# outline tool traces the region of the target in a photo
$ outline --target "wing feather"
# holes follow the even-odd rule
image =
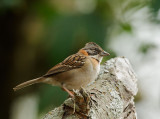
[[[76,54],[72,55],[68,57],[62,62],[56,65],[47,72],[44,76],[45,77],[46,77],[60,73],[68,71],[74,69],[82,67],[85,63],[86,57],[82,55],[81,55]]]

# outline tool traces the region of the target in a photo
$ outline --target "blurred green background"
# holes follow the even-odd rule
[[[152,42],[154,35],[147,36],[144,32],[147,28],[143,27],[149,25],[157,27],[157,36],[160,35],[158,24],[160,23],[160,0],[154,0],[153,1],[147,0],[84,0],[0,0],[0,40],[1,38],[0,48],[1,58],[0,56],[1,68],[1,89],[0,118],[5,119],[37,119],[43,117],[45,113],[57,106],[59,106],[67,98],[67,94],[58,87],[53,87],[46,84],[37,84],[26,88],[17,92],[13,92],[12,88],[18,84],[23,82],[40,76],[46,73],[51,67],[60,62],[65,58],[70,55],[77,52],[86,43],[90,41],[95,42],[112,55],[104,59],[104,61],[116,56],[122,55],[130,59],[136,71],[140,75],[139,67],[137,67],[138,63],[142,62],[144,56],[147,61],[151,61],[150,57],[147,57],[147,53],[159,47],[158,40],[156,42]],[[141,106],[138,105],[139,117],[147,119],[141,110]],[[138,102],[143,97],[143,90],[141,94],[138,94],[137,98]],[[139,34],[146,36],[150,40],[144,40]],[[147,34],[152,34],[154,28],[148,30]],[[142,75],[139,79],[145,79]],[[143,85],[139,87],[143,89]],[[138,58],[136,57],[138,53]],[[144,80],[142,80],[142,85]],[[160,81],[158,87],[159,89]]]

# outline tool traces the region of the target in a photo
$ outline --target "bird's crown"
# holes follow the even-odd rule
[[[81,49],[85,50],[88,54],[89,55],[97,55],[105,52],[100,46],[93,42],[88,42],[90,43],[86,43],[84,47],[84,48]]]

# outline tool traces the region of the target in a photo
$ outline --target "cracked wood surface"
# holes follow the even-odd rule
[[[137,88],[137,79],[135,74],[127,58],[121,57],[117,57],[107,61],[101,66],[101,70],[99,75],[95,82],[88,86],[87,88],[79,90],[74,91],[75,95],[75,99],[70,98],[66,100],[65,101],[62,105],[47,113],[43,119],[137,119],[135,107],[134,102],[134,97],[137,93],[138,89]]]

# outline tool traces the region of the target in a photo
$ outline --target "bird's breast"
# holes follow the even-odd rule
[[[100,70],[100,66],[99,63],[95,62],[98,63],[96,65],[94,61],[93,61],[89,59],[88,61],[87,59],[85,65],[81,68],[75,69],[70,71],[70,77],[72,78],[65,79],[69,81],[65,84],[67,85],[68,83],[68,88],[79,89],[81,87],[85,87],[96,79],[98,75]]]
[[[59,82],[65,86],[67,88],[71,90],[74,89],[78,89],[82,87],[85,87],[96,79],[99,73],[100,69],[100,64],[97,62],[91,59],[87,59],[85,62],[85,64],[80,68],[75,69],[65,72],[59,74],[55,76],[54,75],[54,79],[58,82]]]

